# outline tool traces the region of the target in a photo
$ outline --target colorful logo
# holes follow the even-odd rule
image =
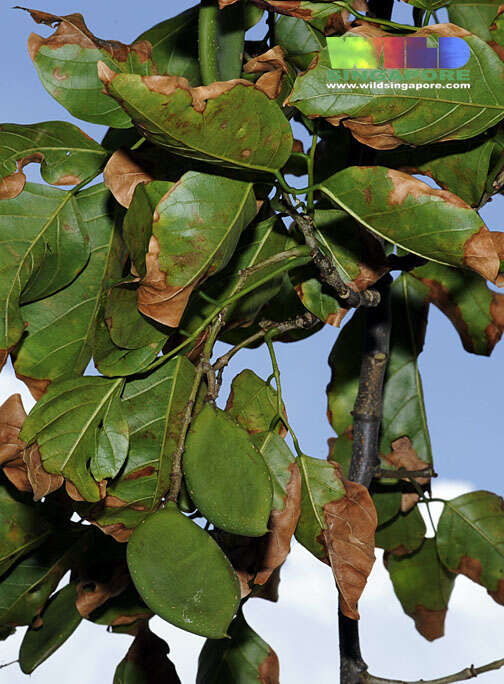
[[[456,37],[439,37],[437,46],[429,46],[426,37],[382,37],[370,38],[359,36],[344,36],[340,37],[329,37],[327,41],[332,69],[376,69],[381,66],[386,69],[422,68],[431,69],[457,69],[466,65],[470,57],[470,48],[464,39]]]

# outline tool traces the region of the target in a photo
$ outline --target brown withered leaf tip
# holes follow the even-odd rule
[[[263,587],[268,584],[275,572],[285,561],[290,551],[290,544],[299,519],[301,507],[301,477],[299,469],[296,463],[289,465],[290,477],[286,489],[286,494],[282,511],[274,509],[271,513],[268,525],[269,532],[264,536],[257,538],[244,537],[221,532],[216,536],[216,540],[227,555],[240,581],[241,599],[251,594],[252,587]],[[258,595],[269,600],[277,600],[271,594],[271,589],[275,590],[278,585],[279,577],[277,577],[269,592],[262,594],[254,589],[254,595]]]
[[[160,245],[156,237],[152,235],[149,242],[149,250],[145,256],[146,270],[146,275],[141,281],[137,293],[138,309],[142,314],[167,326],[176,328],[179,324],[190,296],[192,292],[202,279],[195,280],[184,287],[167,285],[167,274],[160,269],[159,262]]]
[[[498,255],[499,260],[501,263],[504,262],[504,232],[498,231],[491,231],[490,234]],[[499,272],[494,282],[500,288],[504,287],[504,272]]]
[[[464,347],[469,352],[474,352],[475,347],[473,338],[467,322],[464,318],[462,313],[451,292],[442,285],[438,280],[426,278],[419,278],[429,289],[429,298],[450,320],[459,334]],[[484,331],[488,343],[486,355],[490,355],[501,337],[504,330],[504,294],[493,292],[488,313],[491,319]],[[494,283],[499,285],[499,279],[504,284],[504,275],[499,275]],[[495,246],[499,251],[493,232],[490,233]],[[502,260],[500,254],[498,259]]]
[[[11,483],[19,490],[25,492],[30,492],[31,488],[23,459],[23,453],[27,444],[18,437],[26,416],[20,394],[14,394],[5,401],[0,407],[0,466]]]
[[[433,641],[443,636],[444,636],[444,625],[447,612],[447,609],[435,610],[431,610],[421,606],[416,606],[414,611],[411,617],[414,619],[416,628],[421,635],[429,641]]]
[[[39,501],[44,497],[60,488],[64,481],[63,476],[49,473],[44,469],[39,448],[37,444],[33,444],[24,451],[23,457],[27,470],[28,479],[32,489],[35,501]]]
[[[236,3],[239,0],[219,0],[219,7],[220,9],[224,9],[226,7]]]
[[[279,684],[279,660],[277,655],[270,647],[269,653],[265,660],[260,664],[258,670],[260,684]]]
[[[458,567],[453,570],[457,573],[462,574],[478,584],[482,585],[481,579],[482,569],[482,563],[478,560],[464,555],[460,560]],[[496,591],[487,589],[487,593],[500,605],[504,605],[504,579],[498,580]]]
[[[51,381],[48,379],[44,379],[32,378],[21,374],[15,371],[16,377],[23,382],[27,386],[35,400],[39,400],[45,392],[50,384]]]
[[[260,568],[254,579],[254,584],[264,585],[269,579],[274,570],[284,563],[290,551],[290,544],[299,519],[301,508],[301,476],[297,463],[289,465],[290,478],[286,488],[286,494],[283,510],[272,510],[268,526],[269,532],[261,540],[258,560]]]
[[[57,28],[53,35],[45,38],[33,33],[29,36],[28,45],[29,54],[34,62],[40,47],[46,46],[52,49],[56,49],[69,44],[74,44],[86,49],[101,49],[107,51],[116,61],[126,62],[131,52],[136,53],[141,63],[143,63],[150,59],[152,51],[151,44],[147,41],[140,41],[131,45],[126,45],[116,41],[103,40],[96,37],[90,32],[81,14],[75,13],[68,15],[57,15],[37,10],[17,6],[16,8],[28,11],[35,22]],[[65,79],[63,74],[60,79]]]
[[[174,665],[168,658],[169,648],[165,641],[150,631],[147,622],[140,624],[136,631],[136,635],[126,655],[125,660],[135,664],[135,677],[140,676],[143,681],[150,681],[154,683],[173,684],[181,684]]]
[[[261,90],[271,99],[274,99],[280,95],[282,84],[282,78],[284,73],[288,73],[288,68],[284,58],[284,52],[281,47],[277,45],[260,55],[252,58],[244,65],[243,70],[246,73],[260,73],[262,74],[256,82],[255,87]]]
[[[120,149],[113,154],[105,167],[103,174],[105,184],[112,193],[117,201],[125,208],[129,208],[132,200],[135,189],[139,183],[148,183],[154,179],[135,158],[135,155],[129,151]]]
[[[98,581],[93,577],[85,577],[81,578],[77,586],[77,592],[76,607],[81,616],[87,618],[94,611],[106,602],[106,601],[119,595],[127,588],[131,581],[127,567],[121,565],[114,568],[110,578],[105,581]]]
[[[359,615],[357,605],[375,561],[374,548],[374,537],[377,524],[377,514],[369,492],[363,485],[348,480],[343,476],[341,466],[336,463],[332,463],[346,490],[346,494],[342,499],[324,504],[324,518],[327,526],[323,533],[327,554],[340,595],[340,604],[343,614],[352,619],[359,620]]]

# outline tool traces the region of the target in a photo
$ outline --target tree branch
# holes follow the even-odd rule
[[[382,401],[383,383],[389,355],[389,346],[391,323],[390,290],[391,277],[387,273],[376,286],[381,295],[378,306],[367,310],[366,328],[358,394],[354,407],[353,453],[349,471],[349,479],[369,487],[379,463],[378,452],[378,443],[382,412]],[[347,617],[339,610],[339,636],[341,684],[361,684],[367,680],[367,666],[361,655],[359,639],[358,622]]]
[[[356,292],[345,283],[339,274],[337,269],[330,258],[323,253],[319,246],[315,236],[315,228],[313,220],[310,216],[296,212],[289,201],[284,201],[284,205],[286,213],[293,218],[297,226],[302,234],[309,249],[313,262],[318,269],[322,280],[334,290],[347,308],[368,307],[376,307],[380,301],[380,295],[377,289],[369,289],[362,292]]]
[[[454,674],[430,680],[424,680],[424,679],[412,681],[387,679],[374,676],[368,673],[362,681],[371,684],[451,684],[455,682],[465,681],[474,678],[484,673],[497,670],[504,666],[504,658],[492,662],[483,666],[476,668],[472,665]]]

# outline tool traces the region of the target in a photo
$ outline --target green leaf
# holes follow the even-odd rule
[[[501,5],[498,9],[497,14],[494,18],[490,26],[490,45],[501,59],[504,60],[504,12]]]
[[[95,365],[101,374],[107,377],[123,377],[137,374],[146,369],[156,358],[164,345],[166,338],[156,340],[138,349],[126,349],[116,346],[111,339],[109,330],[104,317],[103,307],[99,315],[95,331],[93,357]]]
[[[503,498],[494,494],[483,490],[465,494],[446,502],[438,524],[437,537],[437,546],[440,559],[449,570],[463,574],[485,587],[492,598],[497,602],[504,605],[504,521]]]
[[[230,639],[222,640],[216,640],[210,639],[205,642],[199,657],[196,684],[252,684],[259,682],[267,682],[271,684],[279,684],[279,664],[277,655],[271,648],[246,622],[241,610],[231,624],[229,631]]]
[[[220,80],[228,80],[240,78],[242,70],[242,66],[244,49],[244,40],[246,24],[245,9],[245,3],[239,2],[239,3],[224,7],[219,12],[217,18],[217,43],[216,47],[217,53],[218,70],[220,75]]]
[[[28,443],[37,442],[40,449],[43,467],[48,473],[61,474],[74,485],[78,493],[87,501],[98,501],[101,497],[95,475],[100,475],[102,470],[116,471],[126,456],[127,433],[119,441],[115,439],[113,449],[114,457],[106,466],[103,462],[99,468],[96,453],[96,439],[111,419],[112,425],[108,425],[109,432],[117,422],[110,417],[108,413],[115,403],[120,401],[120,395],[123,385],[123,379],[113,380],[96,377],[82,377],[53,382],[32,410],[24,424],[20,436]],[[112,416],[120,409],[113,408]],[[121,422],[122,430],[127,427]]]
[[[433,188],[405,173],[382,167],[350,167],[323,181],[320,189],[333,204],[343,209],[371,231],[408,251],[437,262],[455,266],[470,268],[489,280],[495,280],[499,267],[499,259],[489,231],[477,213],[459,198],[445,191]]]
[[[119,347],[126,349],[138,349],[154,342],[166,340],[167,336],[163,331],[149,320],[141,315],[136,307],[137,297],[136,286],[127,284],[111,288],[105,306],[105,317],[112,341]]]
[[[273,421],[277,415],[277,393],[274,389],[251,370],[245,369],[236,376],[232,382],[229,396],[226,405],[226,412],[251,434],[263,432],[269,430]],[[276,424],[276,431],[282,435],[286,432],[282,422]]]
[[[295,534],[297,540],[316,557],[327,562],[327,549],[322,535],[327,526],[324,516],[324,508],[326,504],[338,501],[344,497],[346,493],[337,468],[333,463],[303,455],[297,459],[302,478],[301,503],[301,513]]]
[[[411,274],[427,287],[429,299],[449,318],[458,332],[465,350],[472,353],[489,356],[500,338],[504,329],[504,295],[489,289],[484,280],[469,272],[442,266],[438,264],[430,263],[413,270]]]
[[[168,74],[187,78],[191,85],[195,86],[201,84],[201,77],[199,65],[197,44],[195,38],[197,30],[199,7],[195,6],[177,15],[159,23],[142,33],[134,42],[149,41],[152,46],[152,58],[159,74]]]
[[[450,2],[447,9],[449,21],[454,24],[469,31],[485,41],[490,41],[491,37],[490,30],[490,26],[495,16],[499,3],[494,0],[464,0],[457,2]]]
[[[391,520],[377,528],[375,536],[375,545],[395,555],[400,556],[413,552],[422,544],[426,531],[426,526],[417,506],[406,513],[400,512]]]
[[[390,357],[385,377],[383,403],[383,413],[380,443],[380,453],[387,457],[393,449],[393,443],[400,438],[408,437],[419,459],[426,464],[432,463],[432,452],[427,424],[422,385],[417,359],[423,348],[428,312],[424,289],[416,284],[410,276],[403,274],[392,284],[392,326],[390,348]]]
[[[427,145],[419,148],[406,148],[396,151],[384,151],[377,153],[376,164],[405,170],[410,173],[416,173],[426,175],[432,178],[444,189],[452,192],[471,206],[478,207],[488,186],[492,184],[498,172],[494,167],[504,149],[504,132],[500,129],[490,135],[485,134],[470,141],[439,143],[431,146]]]
[[[97,64],[100,60],[117,71],[146,75],[156,73],[151,57],[151,45],[146,42],[134,43],[130,46],[124,45],[116,41],[106,41],[94,37],[85,24],[82,15],[78,14],[59,16],[35,10],[28,10],[35,22],[52,26],[57,24],[57,31],[47,38],[31,33],[28,44],[28,50],[44,86],[53,97],[75,117],[92,123],[106,125],[118,128],[127,128],[131,126],[131,120],[118,104],[114,104],[103,92],[103,88],[97,73]]]
[[[166,187],[166,192],[155,208],[148,254],[146,258],[146,276],[142,279],[138,295],[138,308],[145,315],[167,326],[177,327],[190,294],[198,283],[223,269],[231,258],[242,232],[256,214],[256,204],[252,184],[192,171],[185,174],[176,185]]]
[[[236,292],[241,281],[239,271],[254,266],[272,256],[285,250],[288,238],[284,224],[278,216],[273,216],[263,220],[255,221],[243,231],[234,253],[229,263],[221,272],[204,283],[200,289],[213,300],[222,301]],[[250,332],[248,326],[257,316],[262,307],[270,301],[279,291],[282,285],[282,276],[270,280],[229,306],[226,317],[227,323],[232,330],[237,324],[243,325],[249,336]],[[181,322],[182,329],[192,333],[215,308],[214,304],[204,300],[196,293],[190,300]],[[268,276],[279,267],[277,263],[249,275],[245,282],[247,287],[253,285],[263,278]]]
[[[81,183],[84,179],[100,170],[107,156],[106,150],[75,126],[67,122],[46,122],[32,125],[0,124],[0,199],[9,199],[17,196],[24,188],[26,178],[22,170],[27,163],[40,162],[42,178],[51,185],[75,185]]]
[[[75,539],[60,533],[53,535],[40,547],[34,550],[27,556],[21,559],[0,578],[0,625],[8,624],[15,625],[29,625],[35,616],[40,613],[48,598],[56,588],[60,580],[69,568],[72,549]]]
[[[123,541],[128,538],[133,528],[151,511],[156,509],[169,488],[172,457],[179,440],[185,408],[189,399],[195,375],[195,368],[186,357],[176,357],[162,365],[153,372],[137,379],[127,381],[123,394],[123,411],[129,424],[130,440],[130,450],[120,477],[108,485],[107,491],[109,507],[93,512],[91,517],[100,527],[104,528],[117,539]]]
[[[15,563],[17,559],[43,543],[51,533],[51,527],[41,515],[40,506],[35,506],[26,495],[21,494],[9,483],[2,477],[0,484],[0,527],[1,531],[0,556],[0,574],[4,573]]]
[[[385,561],[397,596],[406,614],[414,619],[417,630],[428,640],[432,641],[444,635],[444,624],[448,603],[454,584],[455,576],[444,568],[438,558],[435,539],[425,539],[424,544],[412,554],[401,556],[387,553]]]
[[[75,197],[70,193],[27,182],[23,193],[16,198],[0,202],[0,231],[4,237],[0,259],[0,270],[2,277],[0,284],[1,317],[0,330],[0,350],[10,350],[19,340],[26,326],[19,304],[38,300],[51,294],[69,284],[85,265],[89,255],[89,246],[85,230]]]
[[[82,619],[76,607],[77,590],[75,582],[66,586],[51,597],[41,616],[43,622],[41,627],[36,628],[30,627],[26,633],[20,647],[19,658],[20,668],[24,674],[30,674],[49,657],[69,638],[79,625]]]
[[[149,183],[140,183],[135,189],[132,201],[125,216],[123,224],[123,235],[135,271],[142,277],[146,275],[146,255],[149,250],[149,243],[152,233],[154,212],[158,204],[167,192],[173,187],[173,183],[166,181],[153,181]]]
[[[255,537],[265,535],[272,504],[272,492],[271,477],[262,457],[245,430],[225,412],[206,404],[192,423],[186,442],[183,465],[189,494],[200,512],[217,527],[231,533]]]
[[[301,69],[307,69],[315,56],[326,44],[326,40],[324,35],[308,23],[301,19],[290,16],[282,15],[278,17],[275,26],[275,39],[284,51],[286,59],[293,64]]]
[[[290,125],[277,104],[247,81],[226,82],[222,85],[192,89],[188,84],[173,77],[143,77],[136,75],[118,74],[101,64],[99,72],[107,92],[119,102],[147,139],[178,154],[233,168],[239,168],[262,172],[274,172],[285,164],[291,152],[292,136]]]
[[[447,89],[391,90],[359,86],[346,92],[326,87],[331,80],[331,67],[328,50],[321,50],[317,63],[305,73],[299,75],[288,102],[307,116],[329,118],[337,125],[342,120],[358,140],[376,149],[391,149],[405,143],[412,145],[423,145],[442,140],[469,139],[486,130],[504,118],[504,95],[492,85],[504,80],[504,65],[492,49],[478,37],[445,25],[437,25],[422,28],[411,36],[428,37],[434,47],[442,35],[460,35],[469,45],[470,57],[465,69],[471,72],[471,89]],[[420,74],[410,83],[422,83]]]
[[[168,658],[169,648],[165,641],[152,632],[146,625],[139,630],[125,657],[117,667],[114,677],[113,684],[151,684],[151,682],[163,682],[163,684],[181,684],[173,664]]]
[[[428,12],[433,12],[448,4],[448,0],[404,0],[413,6],[427,11]]]
[[[187,631],[211,638],[224,638],[228,627],[238,608],[240,595],[239,582],[230,564],[211,536],[178,511],[174,503],[169,503],[166,508],[149,516],[134,531],[127,548],[128,564],[135,586],[149,607],[162,618]]]
[[[15,353],[15,371],[29,386],[34,396],[39,397],[51,381],[83,373],[91,359],[95,327],[103,294],[115,282],[120,279],[125,255],[117,223],[117,208],[104,184],[99,184],[83,191],[77,195],[77,205],[90,241],[90,259],[82,273],[68,286],[43,300],[24,305],[21,309],[21,313],[28,326],[20,344]]]

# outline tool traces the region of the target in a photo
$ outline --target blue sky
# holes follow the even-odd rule
[[[502,494],[503,460],[500,455],[501,392],[504,342],[497,346],[490,359],[467,354],[450,322],[432,306],[426,342],[420,362],[436,469],[442,478],[434,492],[451,496],[471,488],[486,489]],[[458,581],[448,625],[454,629],[449,637],[433,646],[420,639],[394,599],[383,569],[377,567],[373,575],[376,587],[369,592],[369,603],[363,602],[364,633],[371,646],[376,674],[415,677],[447,673],[468,664],[467,659],[478,663],[502,656],[492,643],[498,630],[500,610],[481,590],[463,579]],[[255,625],[289,663],[282,681],[289,684],[306,682],[309,675],[318,684],[333,682],[336,637],[333,605],[324,598],[321,588],[331,585],[327,572],[296,546],[295,555],[301,578],[291,559],[286,570],[285,593],[278,607],[260,601],[249,609]],[[303,343],[292,345],[276,344],[289,417],[307,454],[325,459],[328,438],[334,436],[326,418],[325,387],[329,379],[327,357],[339,331],[327,325],[321,332]],[[29,123],[61,119],[72,121],[100,141],[106,129],[75,120],[46,93],[25,50],[29,32],[48,33],[45,28],[34,24],[28,14],[7,8],[5,2],[0,10],[0,52],[2,101],[0,119],[5,122]],[[81,11],[94,35],[128,42],[157,22],[195,3],[153,0],[139,4],[115,0],[84,2],[77,0],[48,0],[38,8],[58,15]],[[119,661],[126,646],[125,637],[102,637],[97,645],[95,627],[85,626],[90,638],[83,647],[77,636],[72,652],[70,642],[62,651],[60,665],[45,664],[31,679],[35,684],[49,682],[52,675],[69,684],[112,681],[103,661],[111,648]],[[194,657],[200,642],[165,624],[159,632],[169,634],[175,661],[184,674],[183,683],[192,682]],[[269,358],[262,349],[239,354],[226,373],[227,381],[242,368],[250,367],[265,378],[270,372]],[[501,195],[481,211],[490,229],[503,230],[504,199]],[[395,660],[393,669],[383,650],[384,642],[394,643],[392,634],[404,644],[404,657]],[[18,388],[8,368],[0,378],[0,402]],[[295,647],[304,624],[311,633],[308,642],[316,649],[325,648],[323,656]],[[394,18],[408,24],[412,8],[398,2]],[[0,672],[0,682],[26,681],[11,668]],[[0,647],[0,663],[10,658],[16,639]],[[372,633],[378,619],[384,620],[379,633],[388,637],[378,644]],[[322,659],[320,674],[313,677],[313,660]],[[482,680],[489,683],[503,680],[497,673]],[[478,627],[490,636],[486,639],[474,635]],[[468,611],[468,603],[482,612],[472,616]],[[29,179],[38,180],[38,170],[32,167]],[[294,608],[288,606],[287,596],[295,602]],[[68,669],[72,663],[81,663],[76,669]],[[100,643],[111,640],[107,649]]]

